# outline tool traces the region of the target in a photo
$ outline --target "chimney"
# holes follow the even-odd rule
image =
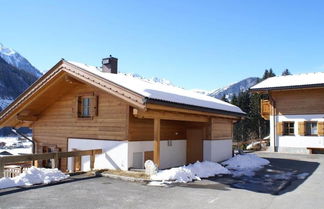
[[[107,58],[103,58],[102,61],[102,72],[117,74],[118,59],[111,56],[111,55]]]

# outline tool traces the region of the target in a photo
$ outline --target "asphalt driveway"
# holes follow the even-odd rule
[[[267,153],[258,153],[261,157],[265,157],[271,161],[271,165],[258,172],[254,178],[240,178],[220,177],[207,179],[188,184],[180,184],[167,187],[156,187],[148,186],[144,184],[120,181],[104,177],[98,177],[76,176],[66,182],[44,186],[37,186],[29,188],[16,188],[0,190],[0,209],[15,208],[76,208],[80,209],[85,208],[187,208],[238,208],[242,209],[247,208],[287,208],[292,209],[303,208],[323,208],[324,202],[323,194],[324,190],[324,155],[302,155]],[[288,178],[279,178],[272,182],[268,177],[276,174],[289,173]],[[310,174],[306,179],[300,179],[296,178],[297,175],[306,172]]]

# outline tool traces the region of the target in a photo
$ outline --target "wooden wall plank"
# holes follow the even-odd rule
[[[324,114],[324,104],[323,106],[324,99],[324,88],[319,88],[317,89],[306,89],[300,90],[278,91],[270,92],[276,103],[277,113],[280,115],[291,115],[314,114]]]

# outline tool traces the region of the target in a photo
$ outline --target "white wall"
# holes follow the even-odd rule
[[[295,126],[295,136],[280,136],[276,135],[276,144],[279,148],[279,151],[284,152],[291,152],[308,153],[307,147],[316,147],[323,148],[324,146],[324,136],[300,136],[298,132],[298,122],[305,121],[324,121],[324,114],[313,114],[309,115],[282,115],[276,116],[276,125],[278,123],[277,122],[294,121],[295,123],[294,128]],[[270,137],[271,135],[270,146],[272,147],[274,146],[273,131],[275,127],[272,122],[273,120],[273,116],[271,116],[270,119],[270,130],[271,132]]]
[[[95,164],[95,169],[115,169],[128,170],[128,150],[127,141],[120,141],[102,140],[80,139],[74,139],[70,138],[68,141],[68,151],[72,151],[74,149],[84,150],[95,149],[103,149],[103,154],[96,155]],[[90,170],[90,157],[85,155],[82,159],[82,163],[81,167],[82,171],[86,171]],[[73,166],[73,162],[72,158],[68,158],[68,170],[72,170]]]
[[[125,141],[98,140],[70,138],[68,141],[68,151],[72,151],[74,149],[84,150],[93,149],[103,149],[103,154],[99,155],[96,155],[95,165],[95,169],[115,169],[128,170],[128,168],[133,167],[133,152],[141,152],[143,158],[144,160],[144,151],[153,151],[153,141],[137,141],[133,142]],[[186,164],[186,140],[171,140],[172,146],[168,146],[168,141],[162,140],[160,146],[160,168],[162,169],[177,166],[181,166]],[[82,163],[81,167],[82,171],[86,171],[90,170],[90,157],[85,155],[82,159]],[[73,165],[73,159],[69,157],[68,162],[68,169],[72,171]],[[143,164],[144,167],[144,161]]]
[[[160,153],[160,167],[161,169],[166,168],[185,165],[186,164],[187,142],[186,140],[171,140],[172,146],[168,146],[168,141],[161,141],[160,148],[161,148]]]
[[[144,152],[149,151],[153,151],[153,141],[132,141],[128,143],[128,168],[133,167],[134,167],[133,162],[133,153],[136,152],[142,152],[142,157],[144,160]],[[144,166],[144,162],[143,161],[143,165],[141,166]],[[145,167],[141,167],[143,168]]]
[[[168,141],[164,140],[163,140],[161,141],[160,142],[160,168],[162,169],[177,166],[185,165],[186,163],[186,140],[171,140],[172,146],[168,146]],[[144,152],[147,151],[153,151],[153,141],[133,141],[128,143],[128,155],[129,167],[133,167],[133,153],[136,152],[142,152],[143,158],[144,160]]]
[[[209,161],[220,162],[228,159],[232,157],[232,139],[227,139],[223,140],[204,140],[203,145],[203,160],[205,161]]]

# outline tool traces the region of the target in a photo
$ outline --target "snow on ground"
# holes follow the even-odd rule
[[[0,189],[19,186],[30,186],[36,184],[48,184],[52,182],[55,182],[60,181],[69,177],[70,176],[65,174],[60,171],[60,170],[56,169],[52,169],[40,168],[32,167],[30,168],[20,175],[13,178],[4,177],[0,179]]]
[[[20,142],[18,139],[18,137],[0,137],[0,143],[3,142],[7,143],[6,144],[4,148],[0,148],[0,153],[4,151],[6,151],[14,155],[25,154],[31,154],[32,152],[32,143],[28,141]],[[16,147],[19,146],[21,147]]]
[[[258,141],[257,142],[253,142],[247,145],[246,148],[248,150],[252,149],[256,146],[262,142]]]
[[[151,175],[151,180],[156,180],[164,182],[172,181],[176,182],[185,183],[195,180],[200,180],[200,178],[205,178],[217,175],[224,174],[230,174],[230,171],[219,164],[214,162],[207,161],[201,162],[197,162],[193,164],[189,164],[188,166],[183,166],[169,169],[163,170],[152,176]]]
[[[264,166],[269,164],[270,163],[268,160],[261,158],[254,154],[246,154],[242,155],[237,155],[221,164],[231,171],[233,176],[236,177],[244,175],[249,176],[253,176],[255,173],[255,171],[260,169]]]
[[[201,162],[197,161],[196,163],[185,166],[178,167],[164,170],[160,171],[156,174],[151,176],[151,180],[157,181],[161,181],[166,183],[175,182],[185,183],[196,180],[201,180],[201,178],[205,178],[223,174],[228,174],[232,175],[236,177],[244,175],[249,176],[253,176],[256,170],[260,169],[264,166],[270,163],[268,160],[261,158],[254,154],[246,154],[242,155],[237,155],[230,159],[222,163],[222,165],[215,162],[205,161]]]

